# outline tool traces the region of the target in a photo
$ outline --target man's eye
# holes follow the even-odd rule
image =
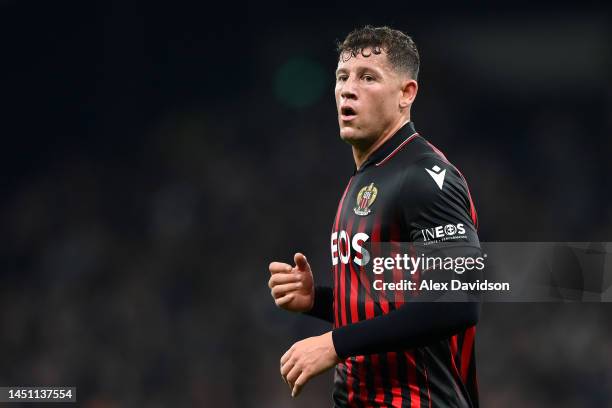
[[[346,81],[347,77],[346,75],[342,75],[337,77],[337,81],[340,82]]]
[[[374,80],[374,77],[370,75],[365,75],[362,77],[366,82],[370,82]]]

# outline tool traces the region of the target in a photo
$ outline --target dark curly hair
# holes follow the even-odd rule
[[[359,54],[365,57],[370,56],[369,52],[364,52],[365,49],[371,49],[371,53],[380,54],[382,50],[387,54],[387,58],[393,67],[400,72],[408,73],[412,79],[417,80],[419,69],[420,60],[418,50],[412,38],[401,31],[386,26],[380,27],[374,27],[367,25],[351,31],[342,42],[337,41],[337,50],[340,58],[345,61]]]

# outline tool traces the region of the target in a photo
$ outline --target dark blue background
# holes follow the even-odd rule
[[[612,120],[610,10],[588,4],[508,2],[497,7],[449,2],[426,5],[346,2],[332,5],[280,4],[100,2],[0,1],[0,91],[3,99],[0,158],[2,176],[0,322],[0,385],[77,385],[81,405],[91,407],[140,406],[318,406],[330,404],[331,374],[315,379],[295,403],[278,373],[278,360],[293,341],[328,330],[324,324],[276,310],[266,288],[270,260],[289,261],[297,250],[307,253],[319,282],[329,282],[329,229],[337,202],[353,168],[350,148],[339,140],[333,96],[336,40],[362,24],[391,25],[412,35],[421,51],[420,91],[412,111],[416,128],[464,172],[479,212],[481,241],[611,241],[612,223],[609,186]],[[612,337],[608,304],[485,304],[478,331],[477,352],[482,406],[604,406],[612,404]]]

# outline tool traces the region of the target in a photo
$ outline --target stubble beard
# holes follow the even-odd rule
[[[340,129],[340,138],[346,143],[359,150],[364,151],[368,149],[377,139],[372,135],[368,135],[364,133],[361,129],[354,127],[343,133]]]

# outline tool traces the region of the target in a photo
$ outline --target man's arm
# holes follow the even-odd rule
[[[383,315],[367,320],[337,328],[332,331],[333,344],[339,358],[343,359],[352,356],[399,350],[410,349],[427,345],[447,338],[475,325],[478,321],[480,313],[480,304],[476,302],[417,302],[408,302],[395,310]]]
[[[304,313],[305,314],[333,323],[334,322],[333,311],[333,290],[331,287],[319,286],[315,286],[314,293],[314,303],[312,309]]]

